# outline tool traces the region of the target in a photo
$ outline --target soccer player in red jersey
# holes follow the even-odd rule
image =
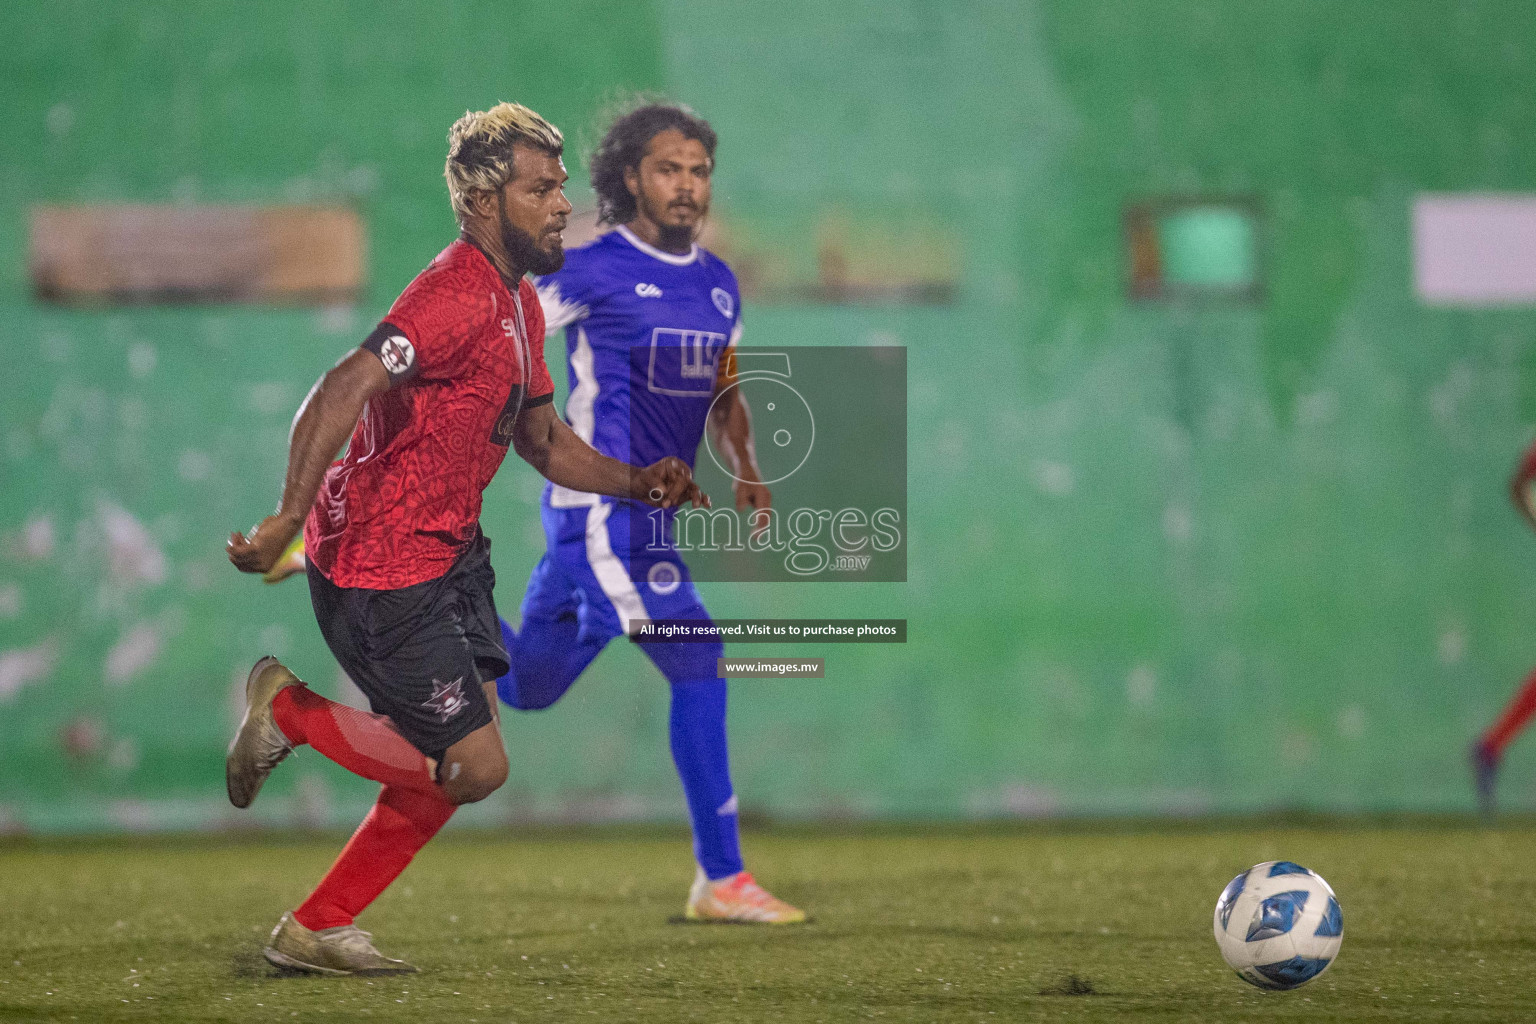
[[[344,670],[369,698],[372,715],[317,696],[273,657],[258,660],[247,681],[247,709],[226,761],[227,788],[235,807],[249,807],[270,771],[297,746],[307,744],[343,767],[384,785],[376,804],[309,899],[281,919],[264,954],[275,965],[323,974],[399,972],[415,968],[379,953],[354,921],[461,805],[483,799],[504,783],[509,768],[496,721],[495,680],[510,668],[493,600],[489,542],[478,528],[482,494],[510,447],[552,482],[669,508],[685,502],[707,504],[682,460],[667,457],[642,470],[598,453],[554,415],[540,304],[524,273],[552,273],[564,262],[561,234],[571,207],[564,194],[563,135],[532,110],[505,102],[488,111],[467,113],[450,129],[445,175],[461,234],[408,286],[370,337],[319,380],[295,417],[281,502],[249,535],[231,534],[228,557],[242,571],[266,574],[303,527],[312,601],[322,634]],[[351,435],[344,459],[330,461]]]
[[[1536,712],[1536,671],[1532,671],[1492,726],[1473,743],[1470,754],[1480,810],[1486,815],[1493,813],[1496,777],[1507,745],[1522,731]],[[1536,482],[1536,445],[1532,445],[1525,454],[1510,481],[1511,499],[1532,528],[1536,528],[1536,494],[1532,491]]]

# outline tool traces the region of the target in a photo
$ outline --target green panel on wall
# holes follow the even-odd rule
[[[1258,285],[1257,231],[1251,216],[1244,211],[1230,207],[1192,205],[1169,211],[1157,220],[1164,277],[1173,286],[1219,291],[1240,291],[1252,289]]]

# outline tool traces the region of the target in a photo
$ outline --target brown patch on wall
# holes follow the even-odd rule
[[[46,301],[76,304],[172,302],[265,302],[293,304],[348,302],[360,297],[366,278],[366,230],[357,212],[344,208],[312,206],[269,206],[74,205],[33,207],[30,228],[30,272],[35,296]]]
[[[1143,203],[1128,207],[1124,216],[1124,222],[1130,260],[1129,275],[1129,291],[1134,298],[1143,299],[1160,297],[1163,289],[1161,258],[1157,234],[1156,211],[1152,205]]]

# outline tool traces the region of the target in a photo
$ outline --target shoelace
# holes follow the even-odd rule
[[[270,745],[258,751],[257,761],[260,768],[269,770],[273,768],[292,752],[293,747],[286,737],[274,723],[267,729],[263,731],[263,740]]]
[[[327,938],[352,951],[377,953],[371,943],[371,933],[362,930],[354,925],[328,934]]]
[[[726,888],[734,891],[734,895],[739,899],[757,906],[768,906],[775,902],[775,898],[755,882],[755,878],[748,872],[744,872]]]

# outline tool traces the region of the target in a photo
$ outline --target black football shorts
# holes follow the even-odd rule
[[[368,698],[374,712],[389,717],[403,735],[423,754],[440,762],[449,747],[494,719],[482,685],[505,674],[510,667],[493,598],[495,576],[489,560],[490,541],[480,533],[444,576],[400,589],[382,590],[338,587],[310,563],[308,574],[313,607],[323,636],[344,671]]]

